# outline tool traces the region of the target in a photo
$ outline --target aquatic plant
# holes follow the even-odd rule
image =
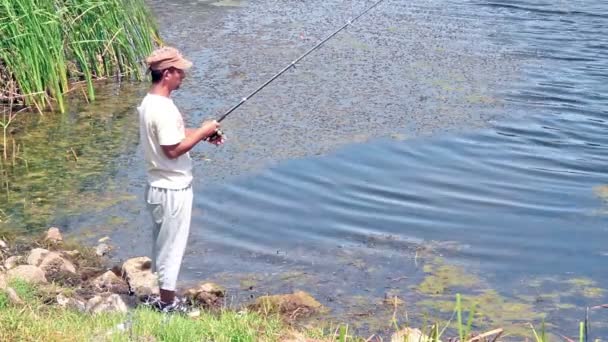
[[[34,107],[40,112],[48,108],[65,111],[65,94],[79,88],[90,101],[95,99],[93,84],[94,80],[127,76],[141,79],[141,61],[153,48],[154,40],[158,40],[157,29],[143,0],[0,0],[0,95],[0,102],[4,108],[17,106]],[[85,83],[86,91],[76,85]],[[3,127],[11,123],[4,120]]]

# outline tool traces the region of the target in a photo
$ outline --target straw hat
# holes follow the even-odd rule
[[[152,52],[152,54],[145,60],[150,70],[163,70],[167,69],[171,67],[182,70],[188,69],[192,66],[192,62],[184,58],[181,54],[176,48],[170,47],[162,47]]]

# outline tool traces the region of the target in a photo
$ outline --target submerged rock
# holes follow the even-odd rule
[[[201,305],[206,308],[217,308],[222,306],[224,302],[225,294],[225,290],[222,286],[212,283],[206,282],[208,283],[201,283],[197,286],[186,291],[185,295],[193,302],[197,304]]]
[[[260,297],[250,306],[256,310],[268,313],[279,313],[292,317],[296,315],[301,316],[305,316],[324,311],[327,309],[313,297],[309,294],[303,291],[298,291],[291,294],[264,296]]]
[[[7,271],[8,280],[20,279],[29,283],[36,284],[42,284],[47,282],[44,271],[40,268],[32,265],[21,265]]]
[[[139,297],[145,296],[153,294],[158,294],[159,292],[157,276],[151,271],[151,259],[147,257],[137,257],[125,261],[121,270],[123,277],[127,282],[131,291],[132,292]]]
[[[45,239],[45,241],[52,242],[54,243],[61,242],[63,239],[59,229],[55,227],[52,227],[48,229]]]
[[[405,328],[401,330],[392,334],[391,338],[391,342],[441,342],[440,340],[432,339],[431,337],[424,335],[419,329]]]
[[[115,294],[109,295],[98,295],[92,298],[87,302],[86,307],[86,311],[90,313],[95,314],[107,312],[117,312],[126,313],[128,310],[127,306],[123,300],[119,295]]]

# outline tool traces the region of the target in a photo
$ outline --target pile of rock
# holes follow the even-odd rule
[[[0,239],[0,260],[4,260],[0,265],[0,292],[4,291],[13,304],[18,305],[24,303],[9,285],[13,280],[18,279],[36,285],[42,290],[53,294],[57,305],[89,313],[112,312],[126,312],[128,307],[137,304],[136,300],[159,293],[156,274],[152,272],[152,261],[147,257],[138,257],[127,260],[120,266],[101,268],[92,272],[89,268],[86,273],[79,269],[80,252],[61,250],[63,238],[58,228],[49,228],[43,243],[50,248],[34,248],[20,255],[10,249],[7,243]],[[184,293],[190,301],[205,308],[218,308],[224,305],[225,289],[213,283],[202,283]],[[95,254],[99,257],[106,256],[111,249],[105,242],[109,239],[105,238],[95,250]],[[61,286],[75,287],[74,291],[62,291]],[[70,297],[64,293],[76,293]]]

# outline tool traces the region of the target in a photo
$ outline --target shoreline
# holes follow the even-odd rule
[[[164,316],[140,305],[145,296],[158,292],[155,275],[150,271],[151,261],[146,257],[130,258],[120,265],[111,263],[107,256],[112,247],[107,238],[94,248],[63,240],[59,229],[50,227],[45,236],[36,239],[18,238],[0,240],[0,327],[0,331],[10,331],[6,325],[10,315],[14,315],[16,310],[27,311],[35,317],[50,311],[57,315],[74,315],[98,328],[94,331],[79,331],[89,338],[101,333],[119,339],[132,340],[133,331],[125,328],[125,324],[133,326],[133,317],[144,320],[167,320]],[[171,316],[174,321],[193,325],[193,336],[206,336],[195,328],[197,324],[207,324],[224,320],[249,322],[257,326],[250,340],[303,341],[382,341],[381,337],[374,335],[367,338],[352,336],[348,333],[349,321],[343,324],[326,321],[307,321],[308,318],[318,317],[328,309],[306,292],[298,291],[291,293],[266,295],[253,298],[250,303],[234,307],[226,304],[227,294],[225,288],[218,284],[202,281],[195,286],[181,291],[193,309],[188,315]],[[390,341],[435,341],[446,340],[445,334],[468,336],[461,341],[504,341],[508,341],[509,331],[500,327],[485,330],[483,326],[478,334],[473,333],[474,328],[481,329],[472,317],[476,315],[475,306],[468,310],[469,301],[457,294],[454,313],[459,317],[446,322],[427,323],[422,331],[408,326],[400,327],[396,321],[390,335]],[[404,303],[399,297],[385,297],[385,305],[396,310]],[[530,321],[530,332],[536,335],[545,330],[545,323],[539,323],[535,329]],[[111,318],[113,326],[107,327],[108,321],[99,321],[100,317]],[[545,339],[536,339],[537,342],[546,341],[555,336],[546,334]],[[51,329],[55,323],[50,319],[44,322]],[[145,332],[141,337],[149,333],[158,335],[162,329],[156,332]],[[23,339],[24,335],[15,335],[10,338]],[[163,337],[153,336],[153,340]],[[231,333],[229,328],[223,332]]]

